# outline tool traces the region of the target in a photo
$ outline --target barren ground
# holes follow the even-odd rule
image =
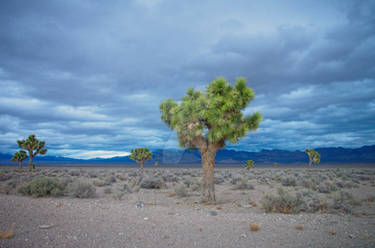
[[[291,169],[281,168],[244,170],[239,168],[235,169],[216,169],[215,176],[217,178],[216,193],[218,201],[217,205],[206,205],[199,202],[199,191],[200,169],[172,169],[158,168],[146,169],[144,181],[153,180],[154,184],[136,185],[136,180],[139,174],[138,169],[118,168],[86,168],[82,169],[70,168],[41,168],[32,173],[7,167],[0,169],[0,230],[5,231],[14,225],[14,236],[10,239],[0,239],[0,247],[375,247],[375,169]],[[40,176],[53,177],[68,183],[78,180],[85,180],[95,185],[96,193],[94,199],[75,199],[67,189],[64,196],[56,198],[51,197],[35,198],[16,194],[16,189],[22,184]],[[296,214],[266,213],[263,200],[266,194],[276,195],[280,187],[293,196],[299,195],[303,201]],[[249,224],[257,224],[260,229],[252,232]],[[182,194],[179,188],[184,189]]]

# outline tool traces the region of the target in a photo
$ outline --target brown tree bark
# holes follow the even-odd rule
[[[214,204],[216,204],[215,190],[214,185],[214,176],[215,158],[218,147],[213,144],[208,145],[208,146],[200,148],[202,160],[202,167],[203,171],[202,176],[202,189],[201,198],[202,202],[206,202]]]
[[[19,161],[19,166],[21,170],[22,168],[22,161]]]
[[[29,171],[32,171],[33,167],[33,157],[32,153],[29,153]]]

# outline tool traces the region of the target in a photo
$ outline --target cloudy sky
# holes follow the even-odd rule
[[[34,133],[41,139],[46,141],[49,155],[60,155],[80,158],[103,157],[126,154],[131,148],[140,147],[178,149],[176,135],[160,120],[159,103],[166,98],[181,99],[189,86],[203,90],[216,76],[222,76],[233,82],[237,76],[247,77],[248,84],[255,92],[255,98],[244,111],[247,115],[259,110],[265,119],[256,133],[251,133],[236,144],[228,144],[226,148],[254,151],[265,149],[301,150],[307,147],[321,147],[332,146],[355,147],[375,144],[375,1],[347,0],[275,1],[217,1],[134,0],[124,1],[52,0],[0,1],[0,152],[7,153],[17,151],[16,140]]]

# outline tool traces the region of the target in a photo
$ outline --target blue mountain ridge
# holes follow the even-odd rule
[[[215,160],[217,164],[229,165],[242,164],[251,159],[257,164],[272,164],[276,162],[280,164],[293,164],[308,163],[308,158],[304,151],[270,150],[262,150],[258,152],[237,151],[226,149],[218,150]],[[340,147],[322,148],[314,149],[321,154],[321,164],[333,163],[356,163],[360,164],[375,163],[375,145],[370,146],[365,146],[358,148],[344,148]],[[146,162],[152,164],[157,161],[161,165],[166,165],[170,164],[179,165],[192,165],[201,163],[201,157],[198,149],[190,150],[159,150],[152,151],[153,155],[153,160]],[[35,157],[35,163],[46,164],[136,164],[129,156],[106,158],[84,159],[78,159],[54,156],[41,156],[39,155]],[[10,161],[13,155],[0,153],[0,164],[17,164]],[[28,163],[27,158],[24,163]]]

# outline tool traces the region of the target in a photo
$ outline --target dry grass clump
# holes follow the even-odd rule
[[[69,184],[68,189],[71,195],[77,198],[94,198],[96,195],[96,189],[93,185],[88,182],[79,180],[80,181],[74,181],[73,183]]]
[[[250,225],[250,230],[253,231],[258,231],[260,228],[261,227],[257,224],[253,224],[255,223],[251,224]]]
[[[296,230],[300,230],[300,231],[304,230],[304,226],[300,225],[296,225]]]
[[[11,239],[13,237],[14,233],[14,224],[12,224],[11,228],[3,232],[0,229],[0,239]]]
[[[300,212],[303,202],[301,198],[297,196],[297,197],[291,195],[282,188],[278,188],[278,195],[271,195],[269,194],[265,195],[263,199],[262,198],[263,207],[267,213],[280,213],[289,214],[296,213]]]

